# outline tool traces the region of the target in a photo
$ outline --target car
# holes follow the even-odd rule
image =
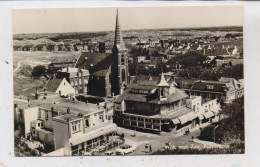
[[[108,155],[116,155],[114,151],[107,151],[103,154]]]
[[[123,155],[134,152],[136,148],[130,145],[125,144],[125,145],[120,146],[120,148],[115,151],[115,154],[118,155]]]

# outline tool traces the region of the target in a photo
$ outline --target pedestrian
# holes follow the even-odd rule
[[[145,150],[149,149],[148,148],[148,144],[145,145]]]
[[[149,150],[150,154],[152,152],[152,148],[150,143]]]

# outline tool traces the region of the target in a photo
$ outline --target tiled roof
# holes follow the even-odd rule
[[[114,62],[115,64],[115,60],[116,60],[114,56],[114,55],[111,54],[109,55],[99,62],[94,66],[92,67],[94,68],[89,69],[89,70],[91,74],[91,75],[100,76],[104,76],[106,75],[109,68]]]
[[[46,85],[46,90],[50,92],[56,92],[61,83],[63,79],[59,79],[55,78],[50,80],[49,80]]]
[[[97,53],[87,52],[83,52],[79,58],[78,63],[77,61],[76,67],[78,67],[78,66],[85,69],[88,69],[91,75],[98,76],[104,76],[106,75],[109,68],[115,61],[114,55],[109,53]]]
[[[108,56],[111,54],[107,53],[103,53],[87,52],[82,52],[78,60],[76,65],[74,66],[77,67],[83,68],[85,69],[89,69],[92,64],[94,66],[103,60]]]
[[[223,87],[227,85],[226,84],[222,82],[216,81],[199,81],[195,82],[191,89],[192,90],[208,91],[219,92],[223,92]]]
[[[141,83],[132,83],[123,94],[119,96],[116,100],[117,103],[119,103],[123,100],[133,101],[142,102],[152,103],[159,104],[167,103],[171,103],[178,100],[188,97],[188,95],[181,90],[180,90],[176,88],[176,93],[169,95],[165,101],[160,101],[158,96],[158,92],[156,90],[155,92],[148,95],[144,94],[131,93],[133,89],[137,89],[148,90],[149,87],[149,90],[157,89],[156,82],[152,81],[146,81],[144,85],[143,85],[142,81]],[[150,83],[150,85],[147,85],[147,83]],[[143,89],[141,89],[145,87],[147,88]]]

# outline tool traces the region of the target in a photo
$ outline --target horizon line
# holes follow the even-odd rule
[[[175,30],[182,29],[196,29],[209,28],[213,28],[230,27],[239,27],[243,28],[243,25],[228,25],[226,26],[208,26],[202,27],[204,26],[200,27],[186,27],[170,28],[150,28],[134,29],[124,29],[126,30],[121,29],[121,31],[125,31],[142,30],[158,30],[163,29],[161,30],[170,29],[174,29],[172,30],[177,29]],[[13,35],[20,35],[37,34],[54,34],[71,33],[95,33],[100,32],[98,33],[105,32],[112,32],[115,30],[104,30],[102,31],[85,31],[71,32],[73,31],[69,32],[44,32],[40,33],[42,32],[36,33],[13,33]]]

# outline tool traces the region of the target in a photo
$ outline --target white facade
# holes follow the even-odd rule
[[[64,78],[60,84],[56,91],[56,93],[58,93],[62,96],[67,96],[71,94],[75,95],[75,90],[70,84],[70,82],[69,84],[65,78]]]

